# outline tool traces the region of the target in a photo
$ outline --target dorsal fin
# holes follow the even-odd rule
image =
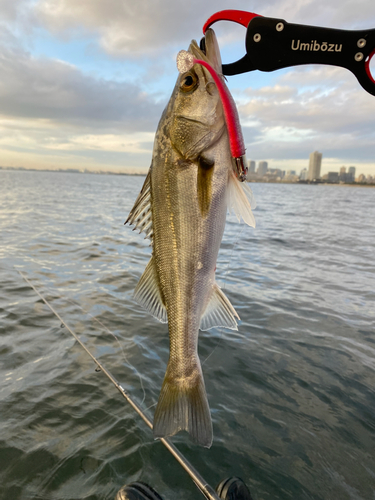
[[[134,291],[134,298],[138,304],[145,308],[146,310],[162,323],[166,323],[168,320],[166,308],[163,301],[155,266],[154,256],[153,258],[152,256]]]
[[[134,225],[133,230],[138,229],[140,233],[145,231],[146,237],[152,239],[153,233],[152,219],[151,198],[151,171],[152,165],[151,165],[142,188],[128,217],[125,224]]]

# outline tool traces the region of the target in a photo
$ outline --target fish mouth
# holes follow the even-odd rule
[[[194,70],[199,81],[199,91],[204,103],[202,107],[197,106],[184,108],[182,112],[176,112],[175,119],[179,122],[186,122],[182,129],[194,131],[189,137],[189,145],[185,144],[180,153],[187,158],[193,160],[219,141],[226,129],[221,100],[214,81],[208,70],[197,63]],[[210,64],[220,76],[222,71],[220,52],[215,33],[212,29],[208,29],[201,42],[200,48],[195,40],[191,41],[188,51],[196,58],[204,61]]]
[[[222,65],[220,51],[215,32],[209,27],[200,42],[200,48],[195,40],[192,41],[189,47],[189,52],[197,59],[201,59],[209,63],[213,67],[217,74],[222,75]],[[203,127],[212,126],[216,119],[216,110],[213,109],[206,114],[203,119],[186,115],[179,115],[179,118],[192,122]],[[213,91],[209,89],[212,84],[216,89],[216,85],[208,71],[201,66],[200,70],[204,75],[204,79],[206,83],[206,90],[210,95]],[[219,130],[221,136],[222,130],[226,124],[219,124],[217,121],[214,127],[216,134]]]
[[[206,32],[204,37],[200,40],[200,48],[194,40],[190,45],[189,50],[193,55],[196,59],[202,59],[209,63],[215,70],[220,76],[222,73],[222,63],[221,58],[220,51],[215,33],[210,27]]]

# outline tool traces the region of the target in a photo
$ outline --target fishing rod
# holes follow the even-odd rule
[[[251,500],[251,497],[245,484],[238,478],[229,478],[221,482],[217,488],[220,496],[214,490],[168,438],[159,438],[162,443],[188,474],[201,492],[207,500]],[[150,429],[153,430],[153,424],[145,414],[140,407],[130,396],[116,379],[90,351],[75,333],[34,285],[30,281],[22,271],[18,270],[21,276],[53,313],[81,346],[95,363],[97,366],[97,371],[102,371],[113,384],[124,398],[143,420]],[[143,483],[134,483],[133,489],[137,491],[135,498],[139,498],[139,492],[147,496],[141,496],[146,499],[161,498],[152,488],[148,489]],[[125,496],[121,496],[121,490],[115,498],[119,500],[123,498],[124,500],[134,498],[127,495],[130,490],[125,491]]]

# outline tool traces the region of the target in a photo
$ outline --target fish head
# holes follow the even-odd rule
[[[200,64],[196,64],[188,71],[179,75],[167,111],[170,126],[169,135],[174,148],[184,159],[193,160],[218,141],[226,129],[223,107],[218,89],[209,71]],[[196,41],[192,40],[188,50],[195,58],[208,62],[222,78],[222,67],[220,53],[215,34],[212,29],[208,29],[204,39],[204,50],[199,47]]]

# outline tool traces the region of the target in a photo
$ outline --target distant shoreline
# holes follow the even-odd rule
[[[66,173],[80,174],[103,175],[138,176],[146,176],[149,169],[139,172],[135,171],[127,172],[95,171],[72,169],[41,169],[17,167],[0,167],[0,171],[22,171],[43,172]],[[268,181],[251,179],[247,182],[252,183],[275,184],[311,185],[337,186],[356,187],[370,187],[374,188],[375,184],[359,183],[354,182],[350,183],[339,182],[337,183],[332,182],[300,181],[281,181],[272,180]]]
[[[29,172],[27,171],[40,172],[45,172],[66,173],[83,174],[106,175],[128,175],[143,176],[147,175],[148,169],[143,171],[137,172],[138,171],[124,172],[102,171],[81,170],[77,169],[40,169],[34,168],[12,167],[1,167],[0,165],[0,170],[9,171],[22,171]]]

